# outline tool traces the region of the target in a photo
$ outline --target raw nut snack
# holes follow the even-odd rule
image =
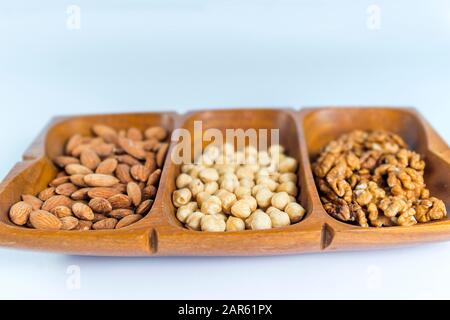
[[[332,216],[342,221],[358,224],[363,227],[404,226],[409,226],[419,223],[423,223],[444,218],[447,214],[444,202],[430,195],[424,180],[425,163],[419,154],[408,149],[406,144],[401,137],[393,133],[381,131],[353,131],[340,137],[328,144],[313,165],[313,169],[317,184],[325,210]]]
[[[176,179],[176,189],[172,195],[173,204],[177,209],[176,216],[187,228],[193,230],[214,232],[252,230],[260,230],[286,226],[301,221],[305,214],[304,208],[295,201],[298,194],[296,173],[298,165],[297,160],[285,155],[283,146],[274,145],[267,151],[259,151],[250,145],[236,152],[233,146],[226,144],[220,147],[210,145],[198,158],[195,164],[184,164],[181,168],[181,172]]]
[[[48,230],[88,230],[119,229],[130,225],[138,221],[150,211],[155,197],[163,163],[168,149],[168,143],[164,142],[167,136],[166,130],[161,127],[152,127],[143,132],[136,128],[118,131],[108,126],[100,124],[92,126],[94,137],[75,134],[69,139],[65,147],[65,154],[53,160],[61,170],[47,188],[43,190],[37,195],[22,195],[22,200],[11,207],[9,217],[14,224],[32,228]]]

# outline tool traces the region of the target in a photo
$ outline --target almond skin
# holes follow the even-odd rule
[[[89,205],[89,206],[94,212],[104,214],[111,212],[113,210],[112,206],[109,201],[103,198],[94,198],[90,200]]]
[[[87,185],[84,180],[85,175],[81,174],[74,174],[76,175],[71,175],[70,178],[71,183],[72,183],[77,186],[82,188],[87,187]]]
[[[116,229],[120,229],[128,226],[142,219],[142,216],[138,214],[133,214],[123,218],[117,223],[115,227]]]
[[[50,212],[56,216],[56,217],[61,218],[72,216],[73,216],[72,210],[69,207],[65,206],[59,206],[54,208],[50,211]]]
[[[99,221],[93,224],[92,228],[95,230],[101,230],[110,229],[114,229],[118,221],[117,219],[113,218],[108,218]]]
[[[88,196],[91,198],[102,198],[107,199],[111,197],[120,193],[121,193],[118,189],[114,188],[96,187],[98,188],[91,188],[88,192]]]
[[[113,174],[116,169],[118,165],[118,161],[117,160],[113,158],[108,158],[110,159],[106,159],[99,164],[96,170],[96,173],[101,174],[106,174],[110,175]]]
[[[101,160],[97,153],[95,152],[91,149],[86,149],[81,153],[80,158],[81,164],[88,168],[92,170],[95,170],[101,162]]]
[[[115,173],[117,177],[120,181],[122,183],[128,183],[133,181],[133,180],[130,174],[130,166],[126,164],[119,164],[116,169],[115,172]]]
[[[74,215],[80,219],[89,221],[94,219],[94,214],[92,210],[88,205],[78,202],[73,204],[72,209]]]
[[[118,138],[118,143],[121,148],[127,153],[135,158],[140,159],[145,159],[146,153],[142,146],[137,143],[137,142],[127,138],[121,137]]]
[[[55,190],[56,194],[68,196],[68,197],[71,196],[74,192],[78,190],[78,187],[71,183],[65,183],[57,187],[56,188]]]
[[[141,164],[131,167],[130,173],[135,180],[144,182],[148,180],[150,173],[151,173],[148,168]]]
[[[92,172],[92,170],[82,165],[78,164],[70,164],[65,167],[65,171],[66,171],[68,175],[75,175],[79,174],[84,175],[91,174]]]
[[[55,189],[54,187],[50,187],[45,189],[39,193],[38,197],[41,201],[45,201],[49,199],[50,198],[55,195]]]
[[[161,169],[156,169],[149,177],[147,183],[147,185],[151,185],[156,186],[158,184],[161,174]]]
[[[130,207],[132,202],[129,196],[122,194],[118,194],[108,198],[109,203],[110,203],[113,209],[125,209]]]
[[[42,210],[46,211],[50,211],[54,208],[58,206],[64,206],[71,207],[73,203],[73,200],[72,200],[66,196],[60,195],[55,195],[44,202],[42,206]]]
[[[78,219],[72,216],[66,216],[68,217],[64,217],[60,218],[61,224],[62,222],[61,229],[62,230],[71,230],[75,229],[78,225],[79,221]]]
[[[12,206],[9,212],[9,216],[12,222],[17,225],[25,225],[27,222],[32,211],[33,211],[33,207],[29,204],[23,201],[17,203]]]
[[[90,190],[90,188],[83,188],[78,190],[73,193],[72,192],[71,198],[74,200],[78,201],[82,200],[86,200],[89,198],[88,193]]]
[[[31,212],[30,217],[30,222],[33,227],[37,229],[46,230],[57,230],[61,229],[62,225],[62,222],[55,216],[49,212],[47,211],[42,210],[39,210]]]
[[[127,186],[127,194],[133,204],[133,205],[137,207],[141,202],[142,198],[142,193],[140,188],[138,184],[134,182],[130,182]]]
[[[159,141],[161,141],[165,140],[167,136],[167,132],[164,128],[159,126],[154,126],[156,127],[151,127],[146,130],[145,133],[145,137],[148,139],[155,139]]]
[[[22,200],[32,206],[33,210],[38,210],[42,207],[43,201],[36,197],[32,195],[22,195]]]
[[[103,138],[104,141],[108,143],[116,143],[117,141],[118,135],[116,130],[109,126],[105,125],[94,125],[92,129],[95,134],[100,137]]]
[[[134,214],[133,210],[127,209],[116,209],[112,211],[107,215],[114,218],[121,219],[127,216]]]
[[[113,176],[109,175],[101,174],[89,174],[84,177],[84,180],[88,186],[95,187],[111,187],[119,183],[119,180]]]
[[[51,187],[55,187],[55,188],[65,183],[71,182],[70,181],[70,177],[68,176],[60,176],[62,177],[58,177],[53,180],[52,181],[50,184]]]
[[[140,204],[136,210],[136,214],[143,215],[149,212],[153,204],[153,200],[145,200]]]
[[[91,221],[94,223],[102,220],[107,219],[107,218],[108,217],[103,214],[98,213],[94,213],[94,219]]]
[[[143,188],[142,193],[142,198],[146,200],[150,199],[154,199],[156,195],[157,191],[157,189],[155,186],[151,185],[150,185]]]

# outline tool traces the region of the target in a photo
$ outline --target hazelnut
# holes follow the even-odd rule
[[[226,231],[241,231],[245,230],[245,224],[243,220],[239,218],[231,216],[228,219],[226,222]]]
[[[201,166],[195,166],[189,171],[189,174],[193,179],[197,179],[199,175],[199,174],[203,169],[205,167]]]
[[[173,193],[173,197],[172,195],[174,205],[178,208],[189,203],[192,197],[192,194],[190,190],[186,188],[182,188],[182,189],[177,190]]]
[[[256,196],[256,195],[258,192],[259,191],[264,188],[267,189],[268,189],[268,188],[262,185],[255,185],[252,189],[252,196]]]
[[[188,216],[198,209],[197,203],[195,202],[190,202],[186,205],[182,206],[178,208],[176,216],[181,222],[185,223]]]
[[[252,194],[251,189],[247,187],[242,186],[238,186],[240,187],[236,188],[234,192],[237,198],[237,199],[241,199],[246,196],[251,196]]]
[[[284,210],[288,215],[290,219],[291,223],[295,223],[301,221],[305,214],[305,210],[300,204],[293,202],[292,202],[288,204]]]
[[[267,152],[265,151],[260,151],[258,155],[258,161],[259,165],[264,166],[269,166],[271,162],[271,158]]]
[[[188,173],[192,170],[191,169],[195,168],[195,165],[193,164],[185,164],[181,166],[181,172],[183,173],[190,174]]]
[[[244,178],[240,180],[239,179],[239,183],[241,187],[251,188],[255,186],[255,181],[254,183],[253,179]]]
[[[270,178],[268,177],[258,178],[257,183],[258,185],[262,185],[266,187],[271,191],[273,192],[277,189],[278,185],[279,184]]]
[[[248,196],[245,196],[241,199],[239,199],[248,203],[252,212],[256,210],[258,205],[256,199],[250,195],[246,195]]]
[[[279,164],[279,170],[281,173],[285,173],[290,172],[295,173],[298,165],[297,160],[291,157],[287,157],[283,159],[282,159]]]
[[[209,182],[204,185],[204,191],[210,194],[214,194],[219,188],[219,186],[217,182]]]
[[[199,193],[203,191],[204,191],[204,185],[201,181],[201,180],[196,178],[192,180],[188,187],[194,197]]]
[[[282,183],[290,181],[294,183],[297,183],[297,175],[295,173],[287,172],[289,173],[284,173],[279,176],[278,181],[280,183]]]
[[[222,181],[221,185],[220,183],[220,188],[223,189],[224,189],[230,192],[234,192],[235,189],[239,186],[239,182],[231,179],[227,179],[227,180]]]
[[[282,146],[278,144],[276,144],[269,147],[269,154],[273,155],[276,154],[284,154],[285,150],[286,149]]]
[[[201,212],[205,214],[216,214],[222,212],[222,203],[220,199],[216,196],[210,196],[202,203],[201,208]]]
[[[201,192],[199,192],[196,196],[196,200],[199,207],[201,207],[204,201],[205,201],[212,195],[204,191]]]
[[[187,217],[186,222],[186,226],[190,229],[194,230],[199,231],[201,227],[201,218],[205,216],[202,212],[196,211],[195,211]]]
[[[261,188],[257,193],[255,197],[258,205],[260,207],[264,209],[270,206],[273,194],[269,189],[265,188]]]
[[[236,217],[245,219],[245,218],[249,217],[251,213],[251,209],[249,204],[247,201],[243,200],[239,200],[235,202],[231,208],[231,214],[235,216]]]
[[[275,193],[272,198],[271,201],[272,206],[280,210],[284,210],[290,201],[290,198],[287,192],[277,192],[279,193]]]
[[[237,200],[236,195],[230,192],[226,191],[226,193],[222,193],[220,197],[219,198],[221,199],[222,203],[222,208],[224,213],[229,214],[231,213],[231,208]]]
[[[179,189],[187,187],[191,182],[193,179],[191,176],[185,173],[182,173],[177,177],[176,182],[176,187]]]
[[[203,183],[215,182],[216,181],[219,179],[219,175],[217,171],[213,168],[205,168],[207,169],[203,169],[199,174],[199,177]]]
[[[201,229],[202,231],[215,232],[221,232],[225,231],[226,227],[226,224],[224,220],[220,218],[213,215],[206,215],[201,218]]]
[[[246,167],[241,167],[236,171],[236,175],[238,179],[248,179],[253,180],[254,176],[254,172],[250,169]]]
[[[272,226],[272,222],[270,216],[265,213],[261,210],[258,210],[253,213],[249,222],[250,228],[253,230],[261,230],[270,229]]]
[[[297,197],[298,190],[296,184],[290,181],[282,183],[277,187],[276,191],[279,192],[286,192],[290,195],[295,197],[296,195]]]
[[[282,227],[290,225],[290,219],[288,214],[276,208],[272,209],[274,210],[270,210],[270,213],[268,213],[272,223],[272,227],[276,228],[278,227]]]

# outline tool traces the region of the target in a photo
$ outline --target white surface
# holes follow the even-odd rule
[[[326,1],[177,1],[114,1],[40,2],[16,1],[0,4],[0,139],[2,150],[0,176],[4,176],[20,157],[23,151],[50,118],[57,114],[144,111],[171,109],[181,111],[197,108],[236,106],[371,105],[415,105],[446,139],[450,141],[449,115],[450,91],[450,3],[446,1]],[[366,252],[316,254],[262,258],[177,258],[139,259],[74,257],[0,249],[0,298],[252,298],[450,298],[450,242],[409,248]],[[66,6],[73,3],[81,7],[81,29],[73,32],[66,28]],[[366,28],[367,7],[376,2],[381,8],[381,29],[376,31]],[[74,291],[66,285],[68,266],[80,266],[82,286]]]

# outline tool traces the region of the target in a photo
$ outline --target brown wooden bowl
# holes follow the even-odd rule
[[[290,109],[250,109],[199,111],[182,116],[172,113],[153,113],[79,116],[54,119],[25,153],[22,161],[13,168],[0,186],[0,246],[87,255],[145,256],[182,255],[269,255],[385,247],[450,239],[450,219],[408,227],[364,228],[344,223],[334,219],[325,212],[320,201],[311,170],[311,163],[319,153],[320,148],[340,134],[355,129],[385,129],[398,133],[414,148],[426,157],[427,167],[425,179],[432,193],[444,200],[448,208],[450,203],[449,184],[450,151],[447,145],[415,110],[409,109],[365,108],[320,108],[297,111]],[[93,123],[105,123],[118,129],[133,126],[143,129],[153,125],[160,125],[171,131],[181,127],[192,133],[193,123],[198,120],[203,121],[203,129],[216,128],[222,131],[228,128],[280,129],[280,142],[286,147],[288,154],[299,160],[299,177],[300,203],[308,210],[304,220],[291,226],[269,230],[217,233],[193,231],[185,228],[176,219],[171,197],[180,168],[167,158],[165,162],[157,195],[152,209],[148,215],[138,222],[126,228],[118,230],[78,231],[44,231],[15,226],[9,221],[8,212],[11,205],[19,200],[22,193],[36,193],[46,187],[56,174],[57,170],[50,160],[62,153],[65,141],[74,133],[88,134]],[[173,150],[175,142],[171,143],[169,154]]]

